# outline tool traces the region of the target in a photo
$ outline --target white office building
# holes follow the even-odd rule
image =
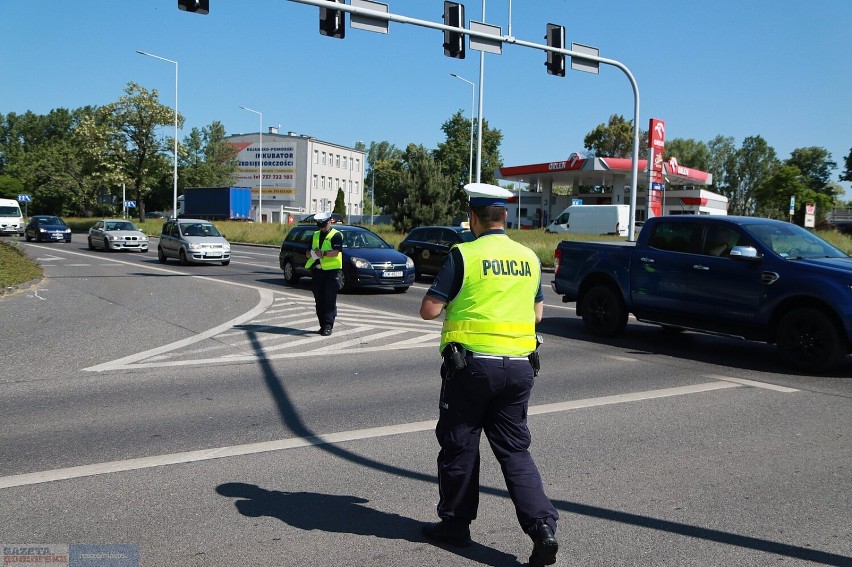
[[[347,217],[362,215],[366,153],[352,148],[318,140],[312,137],[291,132],[279,134],[276,128],[270,128],[268,133],[240,134],[227,137],[226,141],[238,149],[238,166],[233,186],[252,187],[252,218],[258,218],[257,211],[261,213],[263,222],[284,223],[298,221],[300,216],[320,212],[332,212],[339,189],[343,191]]]

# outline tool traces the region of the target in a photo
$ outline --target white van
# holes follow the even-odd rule
[[[565,209],[545,228],[545,232],[556,233],[577,233],[598,235],[603,234],[628,237],[629,225],[629,205],[572,205]]]
[[[4,235],[13,234],[24,235],[25,229],[25,225],[19,205],[17,201],[10,199],[0,199],[0,234]]]

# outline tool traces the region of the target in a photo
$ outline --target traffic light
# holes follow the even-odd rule
[[[547,46],[560,49],[565,49],[565,27],[548,23],[546,29],[546,34]],[[564,54],[547,51],[547,58],[546,65],[548,74],[565,77],[565,56]]]
[[[326,8],[320,7],[320,34],[343,40],[345,36],[345,16],[343,11],[330,8]],[[338,3],[345,4],[345,0],[327,0],[328,3]]]
[[[205,15],[209,13],[209,0],[178,0],[178,6],[180,10]]]
[[[445,56],[461,59],[465,59],[465,34],[445,30],[443,47]],[[465,25],[464,5],[454,2],[444,1],[444,8],[443,21],[444,25],[464,29]]]

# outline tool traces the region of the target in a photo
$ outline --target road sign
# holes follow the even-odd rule
[[[124,203],[125,208],[136,208],[136,201],[134,200],[126,200]]]
[[[17,201],[20,202],[24,202],[26,203],[31,202],[31,195],[27,194],[19,194],[17,197]]]
[[[582,205],[583,203],[582,199],[572,199],[572,205]]]

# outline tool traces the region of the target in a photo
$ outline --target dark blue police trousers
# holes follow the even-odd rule
[[[338,292],[338,274],[339,270],[324,270],[314,267],[311,271],[312,280],[311,287],[315,301],[316,313],[320,327],[333,327],[337,313],[336,304]]]
[[[441,449],[437,458],[439,486],[438,516],[447,520],[471,521],[476,518],[479,500],[480,437],[483,430],[499,463],[521,527],[529,534],[541,520],[555,530],[559,514],[545,494],[539,472],[529,452],[531,437],[527,423],[528,404],[534,380],[533,368],[527,358],[511,357],[484,357],[468,354],[465,368],[448,377],[443,366],[439,421],[435,431]]]

